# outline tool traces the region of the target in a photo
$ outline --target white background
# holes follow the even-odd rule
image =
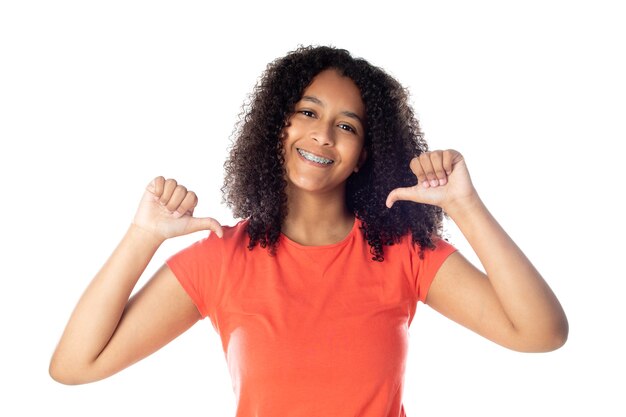
[[[152,356],[103,382],[74,387],[59,385],[47,375],[48,360],[77,299],[128,227],[145,184],[156,175],[176,178],[201,196],[197,214],[233,224],[229,212],[221,203],[222,166],[240,107],[267,63],[302,44],[333,44],[384,68],[410,89],[413,104],[431,148],[454,148],[463,152],[478,190],[494,214],[540,270],[561,301],[570,320],[570,337],[565,347],[548,354],[520,354],[495,345],[420,305],[412,330],[403,402],[409,417],[468,415],[495,416],[626,415],[623,399],[625,367],[623,242],[625,233],[623,155],[626,84],[624,57],[625,16],[613,1],[479,1],[376,2],[340,1],[230,3],[141,1],[4,1],[0,7],[0,202],[1,275],[0,414],[85,416],[138,415],[177,415],[234,416],[234,397],[218,337],[207,319]],[[205,235],[201,233],[165,242],[140,284],[170,255]],[[453,242],[472,260],[471,250],[451,224],[448,230]]]

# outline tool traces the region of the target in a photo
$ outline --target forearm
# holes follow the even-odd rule
[[[477,255],[496,294],[515,331],[521,337],[533,339],[550,337],[564,338],[567,333],[567,321],[563,310],[555,295],[533,265],[490,213],[479,197],[475,197],[461,204],[447,208],[447,213],[455,222]]]
[[[132,224],[117,247],[86,289],[74,310],[53,356],[51,367],[57,366],[62,368],[90,366],[104,349],[115,331],[133,289],[149,262],[160,245],[162,240]]]

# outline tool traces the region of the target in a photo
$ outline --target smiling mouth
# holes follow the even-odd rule
[[[320,156],[315,155],[302,149],[298,148],[297,149],[298,153],[304,158],[307,160],[321,164],[325,165],[329,165],[333,163],[334,163],[334,161]]]

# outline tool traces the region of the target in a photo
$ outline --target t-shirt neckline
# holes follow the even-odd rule
[[[292,240],[281,232],[280,235],[281,240],[292,246],[300,249],[309,250],[327,249],[334,248],[345,245],[355,236],[358,228],[359,221],[355,215],[353,226],[350,231],[343,239],[338,242],[332,244],[324,245],[303,245]]]

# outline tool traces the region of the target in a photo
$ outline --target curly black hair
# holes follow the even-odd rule
[[[237,218],[249,218],[247,230],[249,237],[248,249],[252,250],[257,244],[275,254],[283,222],[287,213],[286,179],[281,132],[306,88],[317,74],[326,69],[334,69],[352,80],[360,90],[366,113],[365,145],[367,158],[363,166],[348,178],[346,186],[346,201],[349,210],[362,221],[362,232],[369,245],[373,261],[384,261],[383,246],[393,244],[410,231],[413,243],[423,248],[434,248],[433,237],[441,233],[443,212],[439,207],[402,201],[397,201],[390,210],[385,205],[386,197],[393,188],[415,185],[416,178],[409,167],[410,160],[428,149],[414,112],[408,102],[408,92],[401,84],[381,69],[360,58],[353,58],[348,51],[328,46],[309,46],[299,48],[269,64],[244,106],[234,133],[229,156],[225,163],[225,180],[222,188],[223,200]]]

